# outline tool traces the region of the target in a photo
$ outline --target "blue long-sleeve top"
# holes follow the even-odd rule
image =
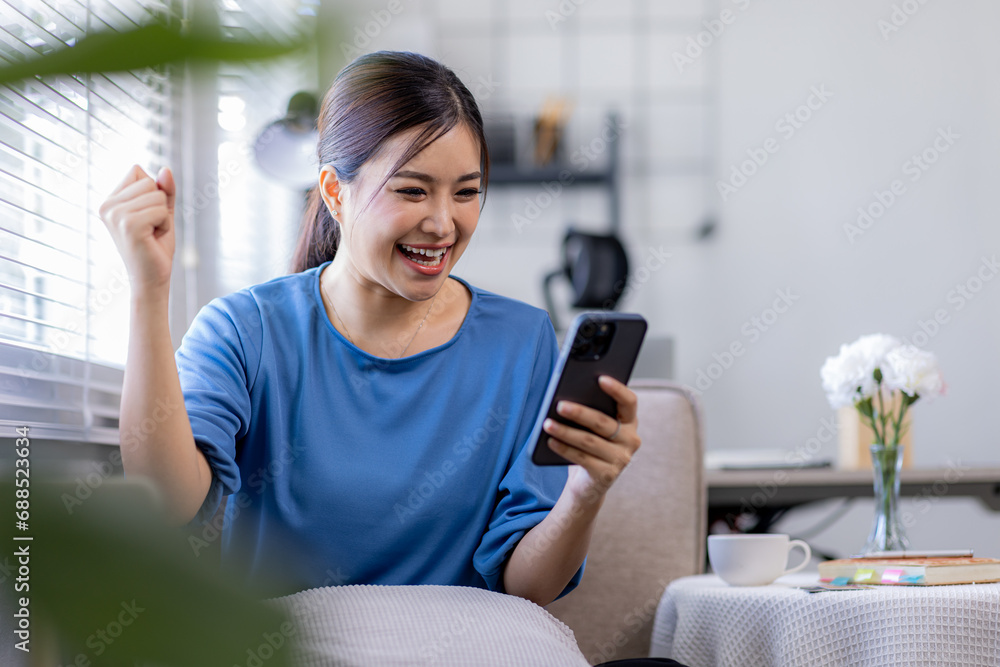
[[[379,359],[354,346],[331,325],[320,297],[319,276],[326,264],[217,298],[200,311],[175,354],[185,405],[197,445],[206,456],[213,474],[210,490],[192,525],[206,522],[229,493],[222,539],[223,567],[239,579],[273,595],[319,586],[351,583],[464,585],[502,591],[502,566],[521,537],[546,516],[566,483],[565,467],[536,467],[530,460],[529,439],[558,350],[551,324],[544,310],[467,285],[473,297],[468,313],[456,335],[443,345],[400,359]],[[562,594],[578,585],[582,566]]]

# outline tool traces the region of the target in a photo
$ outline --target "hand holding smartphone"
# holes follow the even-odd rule
[[[585,428],[557,414],[556,407],[559,401],[566,400],[594,408],[612,417],[617,418],[617,403],[597,384],[600,375],[609,375],[626,385],[630,377],[647,328],[647,322],[639,314],[604,312],[587,312],[576,317],[567,334],[532,433],[533,444],[532,461],[538,465],[570,465],[571,463],[550,449],[548,443],[549,435],[541,428],[546,418],[577,428]]]

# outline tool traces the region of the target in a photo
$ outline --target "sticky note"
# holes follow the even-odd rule
[[[831,584],[835,586],[845,586],[850,584],[850,578],[842,576],[843,577],[838,577],[833,579]]]
[[[903,573],[903,569],[887,569],[882,572],[881,583],[898,583]]]
[[[901,576],[898,583],[920,583],[923,579],[923,575],[909,575],[905,576]]]
[[[856,582],[860,582],[867,581],[873,578],[875,573],[874,569],[858,569],[855,573],[853,580]]]

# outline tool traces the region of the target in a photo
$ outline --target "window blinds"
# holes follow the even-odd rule
[[[181,115],[183,82],[180,69],[37,78],[0,89],[0,434],[28,424],[33,437],[117,444],[122,371],[127,346],[129,290],[126,270],[96,210],[133,163],[152,174],[165,164],[180,168],[191,148],[170,131],[171,119]],[[298,90],[315,90],[315,66],[300,55],[263,63],[221,64],[218,71],[220,161],[217,182],[202,184],[195,193],[220,206],[220,294],[287,272],[302,196],[267,181],[253,166],[252,141],[267,122],[283,115],[288,98]],[[194,0],[0,0],[0,63],[20,62],[74,42],[86,33],[102,30],[125,30],[157,20],[174,20]],[[263,37],[283,41],[312,31],[318,0],[217,0],[198,7],[216,12],[223,35],[234,38]],[[179,244],[173,263],[177,272],[184,260]]]
[[[170,148],[171,83],[167,71],[150,71],[35,78],[0,88],[0,434],[28,424],[34,438],[118,443],[118,412],[128,327],[128,281],[123,264],[96,210],[133,162],[152,172],[168,160]],[[0,62],[18,63],[74,42],[86,33],[104,30],[126,30],[167,16],[163,3],[147,0],[0,0]]]
[[[246,64],[221,64],[219,72],[219,111],[220,141],[218,157],[219,229],[218,286],[224,294],[287,273],[305,199],[304,194],[272,181],[257,168],[253,158],[253,143],[262,130],[271,122],[285,115],[289,98],[298,91],[317,92],[315,62],[299,54],[270,61]],[[297,41],[316,29],[315,16],[319,0],[226,0],[220,4],[219,20],[223,33],[230,37],[268,39],[282,42]]]

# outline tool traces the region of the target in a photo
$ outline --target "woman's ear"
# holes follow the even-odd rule
[[[328,209],[336,220],[342,211],[341,192],[341,183],[333,167],[329,165],[325,165],[321,170],[319,174],[319,193]]]

